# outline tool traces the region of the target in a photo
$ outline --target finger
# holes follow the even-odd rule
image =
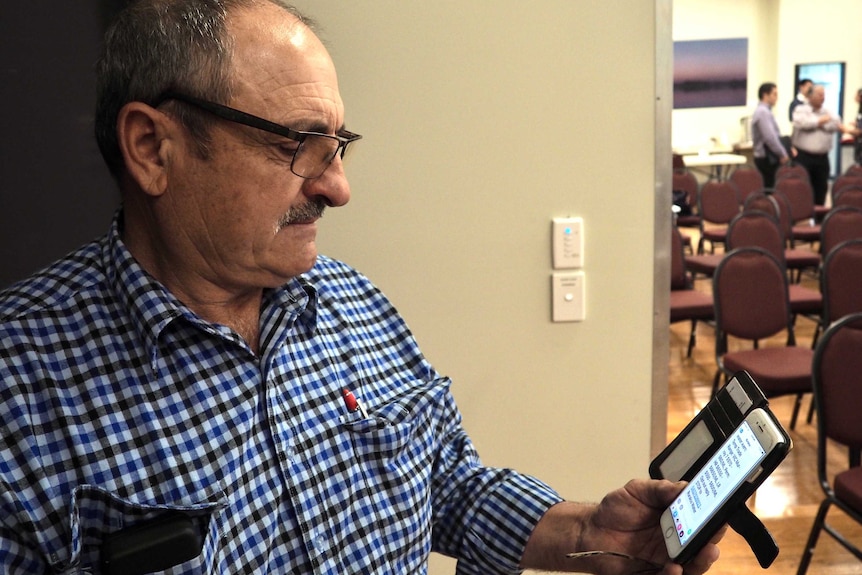
[[[715,535],[711,538],[710,543],[714,544],[718,544],[723,538],[727,531],[728,527],[729,526],[725,525],[717,531]]]
[[[719,547],[713,543],[709,543],[696,555],[694,559],[685,565],[684,572],[687,575],[700,575],[704,573],[718,560],[720,553]]]

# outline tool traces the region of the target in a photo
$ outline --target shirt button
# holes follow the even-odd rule
[[[316,550],[321,551],[325,550],[328,542],[327,538],[323,534],[315,536],[313,544]]]

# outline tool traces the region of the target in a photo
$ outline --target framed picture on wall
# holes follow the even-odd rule
[[[748,38],[732,38],[728,39],[674,41],[674,109],[740,106],[745,106],[747,95]]]

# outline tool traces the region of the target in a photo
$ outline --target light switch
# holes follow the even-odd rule
[[[564,218],[552,218],[552,241],[553,263],[554,269],[570,269],[583,267],[583,221],[581,217],[568,217]]]
[[[552,274],[552,322],[562,322],[583,321],[585,317],[585,279],[583,270],[572,272],[557,272]]]

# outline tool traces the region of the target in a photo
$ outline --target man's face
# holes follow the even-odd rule
[[[765,100],[767,104],[771,107],[776,104],[778,99],[778,95],[777,88],[773,88],[771,92],[766,96]]]
[[[824,102],[825,98],[825,89],[821,86],[815,86],[810,95],[808,101],[812,108],[816,110],[820,108]]]
[[[193,154],[191,143],[168,179],[170,217],[180,218],[192,265],[198,265],[206,279],[224,288],[274,287],[312,267],[317,257],[316,238],[319,206],[344,206],[351,194],[338,156],[321,177],[309,181],[292,174],[290,166],[297,143],[282,137],[231,122],[216,120],[212,132],[212,152],[205,161]],[[344,113],[333,64],[319,40],[294,17],[275,6],[269,4],[233,13],[227,31],[236,39],[232,60],[234,90],[229,106],[295,129],[333,134],[343,125]]]

